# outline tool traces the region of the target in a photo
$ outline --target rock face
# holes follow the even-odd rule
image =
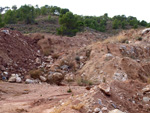
[[[126,113],[124,112],[123,112],[117,109],[107,112],[110,113]]]

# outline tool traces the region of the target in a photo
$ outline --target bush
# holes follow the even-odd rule
[[[42,74],[42,70],[40,69],[35,69],[33,70],[32,70],[28,73],[30,74],[32,78],[36,79],[40,77],[39,76]]]
[[[3,21],[2,22],[1,13],[0,16],[0,28],[3,27],[5,26],[3,25],[5,25]]]
[[[61,25],[59,29],[57,29],[57,34],[62,35],[72,36],[76,35],[77,31],[78,33],[77,19],[73,14],[72,12],[67,12],[67,13],[59,17],[59,24]]]

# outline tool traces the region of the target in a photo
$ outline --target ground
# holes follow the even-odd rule
[[[64,100],[71,97],[82,93],[86,91],[85,87],[75,86],[71,86],[71,88],[72,92],[70,93],[66,92],[68,91],[68,86],[60,86],[50,85],[45,83],[41,84],[25,84],[9,83],[1,82],[0,85],[0,113],[27,113],[25,112],[32,113],[49,113],[51,108],[60,104],[61,104],[61,100]]]

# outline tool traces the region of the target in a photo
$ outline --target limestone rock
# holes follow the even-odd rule
[[[124,112],[123,112],[117,109],[114,109],[114,110],[107,112],[110,113],[126,113]]]
[[[113,55],[109,53],[108,52],[105,56],[105,60],[111,60],[113,57]]]
[[[143,102],[147,102],[146,103],[150,101],[150,98],[148,97],[143,97]]]
[[[41,76],[39,77],[42,82],[45,82],[47,79],[43,76]]]
[[[28,79],[27,78],[25,82],[26,84],[30,84],[34,83],[34,80]]]
[[[60,84],[63,79],[64,79],[64,75],[63,74],[58,72],[54,72],[53,74],[48,75],[48,79],[47,77],[49,83]]]
[[[17,83],[21,83],[22,81],[20,77],[16,77],[16,81]]]
[[[15,76],[11,76],[8,81],[9,82],[16,82],[16,77]]]
[[[111,89],[109,85],[104,83],[103,83],[98,86],[99,88],[105,95],[110,96],[111,95],[110,91]]]
[[[94,111],[95,113],[99,113],[101,111],[100,108],[95,108]]]

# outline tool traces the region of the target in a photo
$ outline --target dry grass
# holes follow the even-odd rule
[[[88,86],[93,85],[93,82],[87,78],[85,77],[78,77],[77,76],[76,81],[79,86]]]
[[[30,74],[32,78],[37,79],[35,78],[39,78],[40,74],[41,76],[42,70],[40,69],[36,69],[29,71],[29,75]]]
[[[81,110],[83,108],[84,104],[82,103],[78,103],[80,104],[74,105],[70,108],[80,111],[78,110]]]
[[[138,29],[134,30],[136,29],[132,29],[130,30],[122,31],[122,32],[115,36],[109,38],[103,41],[103,43],[119,43],[117,42],[121,43],[125,43],[130,39],[136,39],[137,37],[141,37],[141,33],[140,35],[141,29]]]
[[[68,101],[66,102],[62,105],[56,108],[53,108],[55,109],[51,112],[49,113],[60,113],[65,110],[65,107],[69,105],[71,102],[72,101]]]
[[[121,43],[125,43],[125,41],[129,39],[128,37],[122,34],[119,34],[119,35],[111,37],[103,41],[103,43],[116,43],[120,42]]]

